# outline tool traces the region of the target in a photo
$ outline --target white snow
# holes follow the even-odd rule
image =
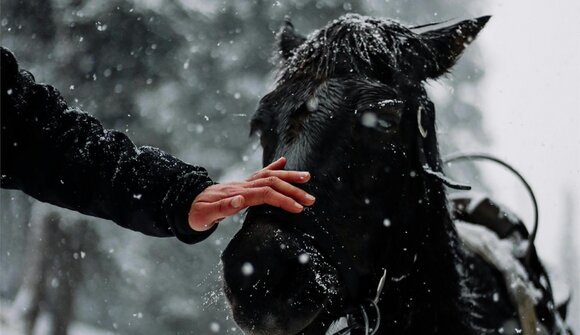
[[[390,219],[386,218],[383,221],[383,226],[388,227],[392,226],[391,225],[391,223]]]
[[[379,107],[393,106],[397,106],[398,105],[403,104],[403,102],[399,100],[393,99],[384,99],[386,100],[379,101],[378,104]]]
[[[315,96],[314,96],[307,100],[306,107],[308,111],[313,112],[317,110],[318,109],[319,99]]]
[[[96,22],[96,27],[98,31],[102,32],[107,30],[108,26],[105,24],[103,24],[99,21]]]
[[[534,306],[542,296],[542,292],[534,286],[522,264],[516,259],[513,253],[515,248],[513,241],[506,239],[502,240],[495,233],[483,226],[457,221],[456,226],[460,237],[468,249],[480,256],[487,262],[499,270],[503,277],[507,288],[510,299],[517,308],[520,321],[527,334],[535,334],[534,330],[538,327],[539,323]]]
[[[347,327],[348,327],[348,321],[346,317],[342,317],[337,320],[332,322],[325,334],[326,335],[333,335],[337,333],[339,331]],[[350,332],[349,332],[344,335],[350,335]]]
[[[211,322],[210,325],[210,330],[214,333],[218,333],[220,330],[220,325],[216,322]]]
[[[493,232],[485,227],[460,221],[456,221],[456,226],[460,237],[467,247],[469,249],[482,257],[489,263],[495,266],[503,275],[508,287],[514,289],[519,287],[523,287],[527,295],[532,298],[535,302],[542,297],[541,291],[535,287],[531,281],[529,281],[527,273],[521,264],[514,256],[513,252],[516,248],[514,244],[511,240],[502,240]]]
[[[241,270],[242,272],[245,276],[249,276],[253,274],[254,270],[254,269],[253,265],[249,262],[245,262],[242,266]]]

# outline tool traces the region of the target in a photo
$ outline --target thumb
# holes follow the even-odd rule
[[[199,231],[203,231],[208,230],[214,226],[219,221],[224,218],[235,214],[244,208],[245,199],[240,194],[232,197],[226,198],[216,202],[210,203],[198,203],[193,205],[189,215],[189,223],[192,229]]]

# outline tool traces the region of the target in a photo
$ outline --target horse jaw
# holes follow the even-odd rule
[[[255,325],[244,323],[236,318],[234,313],[234,319],[245,335],[295,335],[299,334],[303,335],[310,334],[321,334],[318,330],[319,326],[316,322],[319,316],[323,311],[324,307],[322,306],[308,319],[298,320],[294,319],[289,323],[282,324],[285,320],[281,322],[279,318],[273,314],[266,314],[263,318],[264,321],[259,325]]]

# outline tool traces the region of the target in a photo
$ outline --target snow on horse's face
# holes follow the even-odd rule
[[[281,71],[276,87],[262,99],[252,122],[252,131],[260,133],[264,165],[283,155],[288,158],[287,169],[311,171],[312,180],[303,188],[318,198],[316,204],[297,216],[268,206],[251,208],[242,228],[222,254],[226,294],[238,325],[248,334],[268,334],[323,333],[329,322],[348,306],[371,296],[381,273],[381,263],[391,220],[396,215],[402,187],[400,180],[413,175],[424,163],[433,167],[438,165],[434,124],[434,110],[422,86],[422,81],[444,74],[486,22],[487,18],[462,22],[454,26],[419,34],[393,21],[347,14],[306,38],[296,35],[291,24],[286,22],[279,35]]]

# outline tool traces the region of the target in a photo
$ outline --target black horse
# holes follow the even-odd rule
[[[281,156],[288,157],[287,168],[312,171],[312,181],[304,188],[318,197],[316,204],[299,215],[292,215],[271,207],[256,207],[249,210],[243,226],[222,254],[226,294],[238,325],[248,334],[318,334],[347,332],[339,323],[351,324],[351,334],[365,333],[396,334],[507,334],[520,329],[517,310],[510,301],[502,276],[495,268],[462,246],[449,212],[435,129],[435,110],[424,89],[424,81],[445,74],[490,18],[484,17],[421,33],[393,21],[350,14],[336,20],[307,38],[297,35],[290,23],[286,23],[279,35],[281,69],[276,87],[262,99],[252,122],[252,131],[260,134],[264,165]],[[558,334],[551,306],[541,321],[550,334]]]

